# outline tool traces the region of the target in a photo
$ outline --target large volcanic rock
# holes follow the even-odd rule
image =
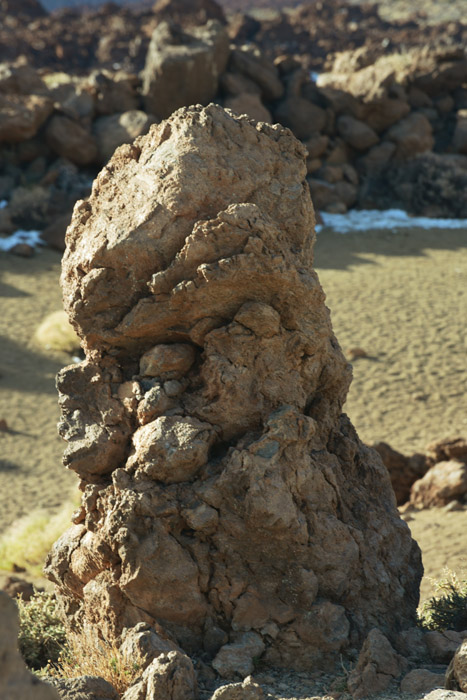
[[[68,233],[62,280],[66,310],[83,341],[87,360],[60,372],[61,434],[69,441],[64,462],[81,476],[84,499],[73,526],[56,544],[48,561],[47,574],[55,582],[70,626],[96,626],[108,639],[143,621],[190,653],[204,648],[222,675],[249,675],[253,658],[262,654],[269,663],[299,668],[320,668],[361,644],[370,629],[378,626],[389,639],[414,620],[422,571],[419,549],[397,512],[388,474],[377,453],[363,445],[342,409],[352,376],[334,335],[322,290],[312,264],[314,214],[306,182],[305,149],[287,129],[234,117],[217,106],[184,108],[132,144],[120,147],[95,181],[90,201],[77,203]]]

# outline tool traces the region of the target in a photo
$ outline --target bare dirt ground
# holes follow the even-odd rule
[[[429,441],[454,434],[467,434],[467,327],[467,231],[429,231],[414,229],[398,232],[371,232],[341,235],[327,231],[317,235],[316,264],[331,309],[334,328],[344,351],[360,346],[369,356],[353,361],[354,379],[345,408],[365,442],[385,441],[406,454],[423,449]],[[0,434],[0,533],[17,518],[41,507],[55,512],[75,491],[76,477],[61,466],[63,444],[55,431],[59,415],[54,383],[55,373],[72,358],[65,353],[52,353],[37,347],[32,336],[45,315],[60,308],[61,295],[58,283],[60,262],[59,253],[45,249],[29,260],[0,252],[0,418],[6,420],[9,430]],[[446,566],[462,575],[467,569],[467,511],[447,512],[441,508],[410,513],[409,526],[422,547],[426,575],[422,588],[423,599],[432,594],[428,577],[440,578]]]

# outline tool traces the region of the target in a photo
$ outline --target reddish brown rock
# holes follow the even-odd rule
[[[445,505],[451,501],[462,499],[467,493],[467,464],[454,460],[440,462],[431,467],[422,478],[416,481],[411,488],[410,503],[419,508]]]
[[[119,113],[101,117],[96,120],[93,125],[93,134],[97,144],[98,156],[98,160],[101,165],[105,164],[113,154],[116,148],[124,144],[131,143],[139,136],[146,134],[152,124],[156,121],[154,117],[139,110],[132,110],[127,112]]]
[[[184,108],[129,146],[122,146],[96,179],[90,199],[76,205],[68,232],[62,279],[66,309],[86,348],[86,361],[60,372],[61,434],[69,441],[64,462],[82,478],[84,518],[59,539],[46,565],[71,628],[96,628],[111,641],[142,621],[189,653],[203,649],[225,675],[240,676],[250,673],[258,655],[275,665],[304,669],[326,668],[362,642],[376,622],[389,638],[414,622],[421,571],[420,554],[397,510],[388,475],[377,454],[362,444],[342,409],[350,381],[350,369],[333,334],[323,292],[313,268],[314,216],[306,180],[305,149],[287,129],[234,117],[218,106]]]
[[[277,105],[274,113],[276,120],[285,126],[289,127],[298,138],[306,140],[314,134],[322,130],[326,122],[326,114],[323,109],[304,98],[300,97],[289,97]]]

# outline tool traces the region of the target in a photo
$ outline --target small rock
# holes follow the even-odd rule
[[[404,677],[401,683],[401,691],[405,693],[418,694],[428,692],[434,689],[443,687],[444,683],[444,678],[442,674],[438,673],[434,673],[426,669],[418,668],[411,671]]]
[[[254,682],[253,678],[251,676],[247,676],[242,683],[235,683],[222,686],[216,690],[211,699],[212,700],[262,700],[264,694],[261,686]]]
[[[348,687],[354,698],[370,697],[385,690],[391,683],[399,677],[404,668],[404,659],[396,653],[388,640],[379,629],[375,628],[370,631],[360,653],[356,667],[349,676]]]
[[[191,661],[188,656],[178,651],[172,651],[155,658],[145,670],[141,678],[124,693],[121,700],[178,700],[195,700],[197,693],[197,684],[195,672]]]
[[[33,247],[26,243],[19,243],[11,248],[9,252],[17,256],[25,258],[29,258],[33,256],[35,251]]]
[[[168,345],[160,344],[149,350],[141,356],[140,365],[140,371],[142,375],[157,377],[161,377],[165,379],[179,379],[191,368],[196,356],[196,351],[192,345],[175,343]]]
[[[348,349],[346,353],[346,356],[350,361],[363,358],[367,358],[368,356],[367,352],[362,348],[360,347],[353,347],[349,349]]]
[[[445,687],[449,689],[462,691],[463,693],[467,693],[467,640],[466,638],[456,651],[452,660],[451,661],[446,673],[445,683]]]
[[[34,586],[29,581],[13,576],[8,576],[4,582],[1,589],[12,598],[21,597],[24,601],[28,602],[34,594]]]
[[[8,432],[9,430],[9,428],[6,420],[4,419],[0,419],[0,432]]]
[[[212,663],[212,665],[222,678],[231,678],[238,676],[244,678],[250,675],[254,669],[253,659],[260,656],[265,649],[264,643],[259,635],[253,632],[246,632],[238,641],[223,646],[218,653]]]
[[[455,653],[463,641],[462,635],[453,630],[443,632],[435,631],[430,631],[425,634],[425,641],[431,658],[434,663],[445,664],[450,663]]]

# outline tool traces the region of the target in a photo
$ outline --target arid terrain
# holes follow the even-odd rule
[[[345,408],[364,442],[385,441],[406,455],[421,450],[432,440],[467,432],[466,373],[465,369],[467,300],[467,231],[432,231],[412,230],[341,234],[325,231],[317,236],[316,264],[331,310],[335,332],[344,352],[360,346],[369,356],[353,360],[353,381]],[[45,316],[61,307],[61,295],[59,287],[60,254],[41,248],[33,258],[27,259],[0,253],[1,283],[0,417],[7,421],[8,431],[0,433],[2,460],[0,483],[2,528],[39,507],[54,511],[75,494],[76,478],[60,464],[64,444],[55,431],[59,415],[54,380],[56,372],[71,361],[71,355],[42,350],[34,340],[34,333]],[[411,530],[422,548],[426,576],[421,587],[423,600],[432,594],[429,578],[441,579],[445,566],[461,574],[466,568],[467,510],[448,512],[441,508],[409,513]]]

